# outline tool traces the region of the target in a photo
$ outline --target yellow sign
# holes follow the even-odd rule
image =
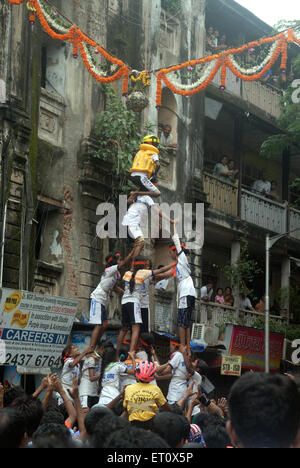
[[[23,313],[22,311],[18,310],[13,314],[11,325],[9,326],[11,326],[14,324],[18,325],[21,328],[25,328],[28,322],[28,321],[30,314],[31,313]]]
[[[242,356],[238,356],[234,355],[235,356],[228,356],[222,355],[221,371],[221,375],[240,376],[241,376],[242,360]]]
[[[9,313],[16,308],[20,304],[22,297],[22,293],[19,291],[14,291],[11,295],[6,298],[4,305],[4,312]]]

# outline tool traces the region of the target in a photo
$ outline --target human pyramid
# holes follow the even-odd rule
[[[154,135],[145,136],[135,157],[130,172],[130,178],[137,188],[136,191],[130,193],[127,203],[129,208],[121,223],[128,228],[129,235],[134,241],[134,247],[126,258],[122,259],[118,251],[110,254],[106,257],[106,268],[97,287],[91,294],[90,323],[95,325],[92,335],[90,346],[94,350],[97,343],[108,327],[106,304],[109,293],[113,290],[122,295],[122,327],[119,333],[117,348],[117,352],[125,339],[131,332],[130,343],[130,354],[135,353],[140,333],[150,332],[149,287],[151,283],[172,277],[176,278],[178,286],[178,324],[180,344],[190,350],[190,328],[191,316],[195,301],[196,293],[191,276],[191,270],[186,256],[187,250],[184,244],[180,242],[176,229],[176,220],[171,219],[159,210],[153,199],[161,195],[157,182],[157,175],[160,167],[159,158],[159,138]],[[172,261],[169,265],[156,269],[152,269],[151,261],[141,254],[145,241],[141,225],[143,214],[152,208],[158,212],[159,216],[168,220],[174,227],[173,243],[168,247]],[[118,280],[121,279],[120,270],[130,266],[123,276],[125,287],[124,291],[116,285]]]
[[[129,236],[134,240],[134,246],[126,258],[121,258],[120,252],[112,252],[106,256],[106,267],[99,284],[91,294],[91,299],[89,323],[94,326],[89,347],[81,354],[72,345],[63,352],[62,359],[63,368],[62,381],[66,388],[73,386],[69,375],[78,368],[78,379],[81,373],[80,392],[83,406],[105,405],[110,404],[126,386],[130,386],[137,381],[146,384],[156,384],[156,380],[171,379],[167,398],[168,404],[173,404],[185,395],[189,378],[199,375],[195,370],[190,358],[190,333],[191,317],[195,302],[196,294],[187,257],[188,250],[180,240],[176,228],[177,220],[172,220],[158,208],[153,199],[160,196],[156,178],[160,167],[159,158],[159,138],[154,135],[145,136],[134,159],[129,175],[137,188],[128,197],[128,208],[121,224],[128,227]],[[177,283],[178,325],[179,337],[170,340],[171,361],[161,366],[153,347],[154,338],[151,333],[149,299],[149,289],[151,284],[157,284],[168,280],[175,277]],[[175,228],[169,248],[170,264],[153,269],[150,260],[141,254],[145,242],[142,226],[142,218],[151,208],[157,211],[160,217],[166,219]],[[111,290],[121,294],[122,323],[117,342],[116,350],[111,342],[99,341],[109,326],[106,305]],[[160,396],[158,399],[162,405],[167,404],[158,387],[154,385]],[[123,290],[116,283],[122,279],[125,285]],[[84,359],[82,370],[79,363]]]

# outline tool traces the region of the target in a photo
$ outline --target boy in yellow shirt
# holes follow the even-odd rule
[[[127,410],[129,422],[138,427],[151,430],[153,419],[160,408],[166,411],[172,411],[160,388],[158,386],[150,383],[155,379],[156,366],[152,362],[144,361],[139,363],[136,369],[135,375],[138,381],[137,383],[127,386],[125,390],[125,394],[123,402],[123,406]]]

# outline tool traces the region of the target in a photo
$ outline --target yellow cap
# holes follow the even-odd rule
[[[154,145],[158,145],[160,141],[158,137],[155,135],[148,135],[144,137],[142,141],[144,143],[149,143]]]

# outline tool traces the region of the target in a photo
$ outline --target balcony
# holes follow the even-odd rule
[[[255,82],[245,82],[236,77],[230,70],[227,70],[226,90],[225,92],[229,93],[255,106],[273,118],[278,119],[282,112],[282,106],[281,102],[282,94],[282,90],[270,85],[263,83],[259,81]],[[212,83],[218,87],[221,85],[221,71],[219,70]]]
[[[224,181],[204,171],[204,188],[210,208],[220,213],[240,219],[272,233],[283,234],[287,232],[291,232],[290,237],[300,241],[300,231],[294,231],[300,227],[300,211],[288,206],[288,202],[280,203],[266,198],[243,188],[239,191],[238,186]],[[240,196],[241,202],[239,212],[239,198]]]
[[[299,230],[296,232],[292,232],[293,231],[300,228],[300,211],[297,210],[293,208],[290,208],[289,213],[289,230],[291,233],[290,236],[295,239],[300,240],[300,230]]]
[[[256,225],[269,231],[281,234],[287,232],[287,203],[282,204],[274,201],[269,200],[266,198],[243,189],[242,188],[241,199],[241,219],[248,222]]]
[[[216,209],[218,211],[234,217],[238,216],[238,188],[237,186],[223,181],[219,178],[205,172],[204,175],[204,190],[207,196],[207,201],[211,204],[212,208]]]
[[[265,317],[264,314],[253,311],[246,310],[242,310],[237,308],[214,303],[210,302],[205,302],[201,301],[200,311],[195,315],[195,323],[199,323],[212,326],[220,326],[223,324],[229,323],[242,325],[248,327],[252,327],[257,320]],[[279,324],[285,323],[287,319],[286,317],[270,315],[271,319]]]

